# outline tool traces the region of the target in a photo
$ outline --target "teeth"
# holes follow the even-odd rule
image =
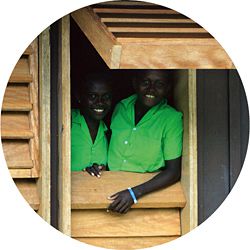
[[[155,96],[151,95],[144,95],[148,98],[152,98],[151,99],[155,98]]]
[[[94,111],[98,113],[101,113],[105,110],[103,109],[93,109]]]

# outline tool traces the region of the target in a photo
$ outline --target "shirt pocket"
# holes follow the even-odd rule
[[[150,168],[157,166],[161,167],[163,163],[163,156],[161,144],[162,146],[162,144],[160,139],[154,138],[149,136],[141,135],[137,135],[137,139],[136,137],[133,143],[132,141],[133,145],[134,157],[136,157],[135,161],[136,159],[137,164],[144,165],[147,169],[147,171],[150,171]]]

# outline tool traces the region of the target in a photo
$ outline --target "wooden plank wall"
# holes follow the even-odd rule
[[[177,238],[181,235],[180,208],[184,207],[186,202],[181,185],[177,183],[165,189],[155,192],[140,199],[139,203],[133,205],[131,210],[127,214],[123,215],[105,211],[110,203],[107,197],[130,186],[134,186],[146,181],[153,177],[155,173],[142,174],[126,172],[109,172],[103,172],[101,179],[94,178],[87,173],[72,172],[71,182],[72,186],[71,225],[72,229],[71,234],[72,237],[83,242],[102,247],[116,249],[137,249],[141,247],[149,247],[168,242]]]
[[[197,114],[199,118],[198,127],[199,182],[199,224],[205,220],[217,209],[227,196],[232,188],[241,170],[246,152],[246,146],[248,142],[249,130],[249,116],[246,97],[244,91],[242,83],[236,70],[197,70],[197,82],[198,96],[197,94],[198,109]]]

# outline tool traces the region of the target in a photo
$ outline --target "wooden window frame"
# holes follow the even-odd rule
[[[60,21],[60,33],[59,40],[61,40],[61,46],[59,50],[61,63],[59,73],[59,107],[59,129],[60,133],[59,140],[59,156],[60,160],[59,167],[59,230],[65,234],[71,236],[71,183],[70,160],[70,106],[70,34],[70,19],[69,15],[64,17]],[[184,103],[177,103],[179,107],[188,113],[188,122],[187,120],[184,136],[185,140],[184,145],[184,155],[190,156],[185,159],[182,164],[182,176],[181,181],[187,201],[185,208],[181,212],[181,216],[182,220],[181,224],[182,228],[182,234],[189,232],[197,226],[197,160],[197,138],[196,115],[196,71],[190,68],[185,74],[181,75],[179,81],[187,82],[184,89],[180,87],[179,91],[183,94],[187,94],[188,98]]]

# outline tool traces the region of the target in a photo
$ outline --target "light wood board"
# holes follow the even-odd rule
[[[148,173],[144,174],[125,172],[119,172],[103,171],[101,178],[92,177],[88,173],[84,172],[71,172],[72,180],[71,178],[72,188],[72,209],[102,208],[106,208],[110,202],[107,197],[119,191],[126,189],[130,186],[132,187],[139,184],[143,183],[152,178],[156,174]],[[185,197],[180,183],[177,183],[167,188],[160,190],[142,197],[136,205],[133,205],[133,207],[138,208],[158,208],[162,207],[166,208],[171,207],[185,207]]]
[[[38,192],[37,187],[35,180],[17,179],[16,178],[15,183],[16,185],[22,195],[29,204],[34,210],[38,210],[39,208],[39,204],[40,204]]]
[[[142,236],[142,237],[149,236],[176,236],[180,235],[180,218],[178,209],[131,209],[127,214],[123,215],[118,214],[109,212],[108,214],[105,210],[72,210],[72,237],[127,237],[131,236],[135,237]]]
[[[87,244],[90,245],[106,248],[111,249],[118,249],[122,250],[135,249],[146,248],[160,245],[179,238],[176,236],[167,236],[165,237],[117,237],[93,238],[74,238],[77,240]]]
[[[72,15],[80,28],[109,67],[113,69],[123,69],[146,68],[160,69],[173,68],[177,69],[216,68],[221,69],[230,68],[234,68],[232,61],[224,50],[216,40],[204,29],[192,20],[182,14],[170,9],[155,5],[143,6],[135,2],[131,6],[127,2],[122,4],[114,2],[109,5],[101,4],[88,7],[75,11]]]

